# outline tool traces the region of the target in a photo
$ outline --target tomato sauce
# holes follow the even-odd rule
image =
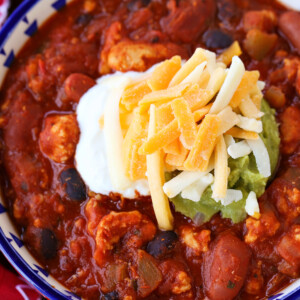
[[[4,195],[11,216],[29,250],[51,274],[75,293],[88,299],[196,299],[259,299],[270,296],[300,276],[300,217],[300,105],[299,97],[300,87],[300,50],[289,41],[294,41],[279,20],[286,9],[270,0],[218,0],[214,1],[168,0],[134,0],[130,1],[104,0],[76,0],[52,17],[25,46],[16,59],[1,90],[1,178]],[[217,214],[207,223],[198,226],[191,220],[175,212],[174,232],[165,235],[158,230],[150,197],[139,197],[133,200],[124,199],[118,195],[104,196],[88,191],[75,169],[74,154],[57,155],[52,151],[57,144],[64,148],[76,146],[78,134],[65,124],[73,121],[68,117],[73,115],[80,97],[101,75],[117,70],[126,71],[130,69],[141,71],[157,62],[177,54],[188,58],[198,46],[205,47],[220,53],[236,39],[243,48],[242,60],[248,70],[259,70],[266,85],[264,92],[269,103],[277,109],[277,119],[281,126],[281,158],[276,176],[260,199],[261,220],[250,218],[237,225]],[[144,47],[159,47],[164,50],[143,60],[142,53],[135,53],[139,63],[130,67],[113,54],[121,40],[129,47],[136,42]],[[96,228],[106,222],[111,227],[105,238],[114,240],[109,251],[98,254]],[[41,133],[50,135],[55,124],[64,130],[64,136],[51,141],[46,151],[41,149]],[[121,235],[121,225],[125,221],[133,225]],[[201,247],[192,248],[189,243],[194,238]],[[58,123],[48,121],[50,116],[60,116]],[[250,11],[257,12],[252,16],[245,17]],[[294,19],[290,18],[291,25],[297,26]],[[228,272],[236,274],[234,278],[228,276]],[[115,225],[108,217],[116,218]],[[261,11],[272,12],[262,16]],[[161,245],[165,239],[169,245]],[[146,276],[149,271],[153,279]],[[123,213],[115,215],[111,212]]]

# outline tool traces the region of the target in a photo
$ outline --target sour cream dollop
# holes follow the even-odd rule
[[[297,10],[300,11],[300,1],[298,0],[277,0],[278,2],[291,9]]]
[[[100,128],[99,121],[100,117],[104,115],[108,101],[118,101],[121,99],[112,99],[112,97],[117,97],[121,94],[116,92],[117,88],[121,93],[125,87],[124,83],[138,78],[143,76],[146,73],[130,72],[124,73],[119,72],[104,76],[97,80],[97,84],[86,92],[81,98],[77,108],[77,119],[81,133],[79,142],[77,145],[75,157],[76,163],[76,167],[78,171],[88,187],[94,192],[107,195],[111,192],[122,194],[126,198],[136,198],[136,191],[141,195],[145,196],[150,194],[147,179],[138,180],[134,182],[130,182],[126,188],[122,189],[115,187],[111,178],[109,168],[105,134],[104,130]]]

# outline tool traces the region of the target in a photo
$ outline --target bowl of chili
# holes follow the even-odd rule
[[[255,296],[271,299],[298,299],[300,286],[299,275],[299,258],[295,252],[299,246],[296,240],[299,212],[297,181],[299,177],[298,145],[300,140],[298,132],[298,77],[300,66],[298,40],[293,33],[298,28],[297,13],[267,0],[264,6],[259,0],[245,6],[230,0],[220,0],[204,6],[200,2],[192,9],[189,2],[161,1],[73,1],[57,0],[48,1],[26,0],[10,17],[0,32],[0,79],[2,86],[0,125],[1,129],[1,154],[2,194],[0,206],[0,248],[19,273],[48,299],[99,299],[118,299],[130,295],[141,298],[156,297],[163,299],[197,299],[208,295],[213,299],[220,299],[209,276],[218,277],[209,271],[219,258],[224,265],[222,248],[231,249],[233,260],[237,257],[248,266],[247,277],[236,292],[239,282],[230,279],[226,284],[227,291],[222,292],[224,299],[250,299]],[[100,76],[116,71],[145,71],[154,64],[176,56],[188,59],[199,45],[214,51],[219,55],[235,41],[239,40],[243,51],[241,58],[248,70],[259,70],[266,85],[263,89],[264,96],[272,107],[277,109],[277,119],[281,125],[281,161],[275,178],[260,199],[261,215],[259,221],[249,217],[246,222],[234,222],[233,218],[220,218],[226,211],[219,208],[209,221],[195,218],[173,207],[175,230],[161,225],[153,210],[149,197],[140,190],[131,201],[115,193],[96,193],[86,187],[87,178],[79,171],[79,155],[74,163],[75,148],[79,140],[79,131],[72,115],[77,109],[79,100],[93,89]],[[129,235],[115,247],[111,258],[95,252],[94,230],[100,223],[109,222],[109,218],[118,220],[118,226],[108,223],[110,230],[122,235],[122,224],[132,224]],[[186,240],[192,236],[199,241],[212,232],[211,251],[205,250],[195,253]],[[251,263],[246,263],[249,250],[241,240],[251,228],[247,222],[268,234],[251,232],[257,235],[257,243],[251,241]],[[142,239],[148,241],[126,262],[122,251],[131,251]],[[52,129],[57,123],[64,133],[51,135]],[[103,244],[109,233],[102,231],[98,242]],[[227,277],[222,269],[219,273],[221,280]],[[194,274],[201,274],[198,282]],[[161,229],[156,234],[157,222]],[[237,255],[233,246],[241,251]],[[56,144],[63,147],[56,151]]]

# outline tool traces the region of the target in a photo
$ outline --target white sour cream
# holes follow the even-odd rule
[[[136,198],[136,191],[141,195],[145,196],[150,194],[147,179],[130,182],[127,188],[121,189],[114,186],[113,181],[110,176],[105,140],[105,134],[103,129],[100,129],[99,122],[100,118],[105,112],[107,101],[115,95],[118,97],[119,93],[115,93],[116,89],[124,89],[124,81],[135,79],[144,75],[144,73],[132,72],[122,73],[118,72],[111,75],[107,75],[97,80],[97,84],[86,92],[81,98],[77,108],[77,119],[81,133],[79,142],[77,146],[75,155],[76,167],[82,178],[90,189],[94,192],[107,195],[111,192],[122,194],[126,198]]]
[[[276,0],[280,3],[291,9],[297,10],[300,11],[300,1],[298,0]]]

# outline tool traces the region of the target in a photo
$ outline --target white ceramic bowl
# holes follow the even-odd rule
[[[49,274],[33,257],[26,248],[20,239],[19,235],[11,221],[5,207],[5,202],[0,197],[0,249],[6,257],[15,268],[25,279],[45,296],[50,299],[82,299],[69,291]],[[0,32],[0,85],[1,85],[10,66],[16,55],[25,43],[51,15],[66,5],[70,0],[25,0],[13,14],[9,18]],[[269,298],[269,300],[284,300],[282,299],[296,300],[300,300],[300,279],[299,279],[276,295]]]

